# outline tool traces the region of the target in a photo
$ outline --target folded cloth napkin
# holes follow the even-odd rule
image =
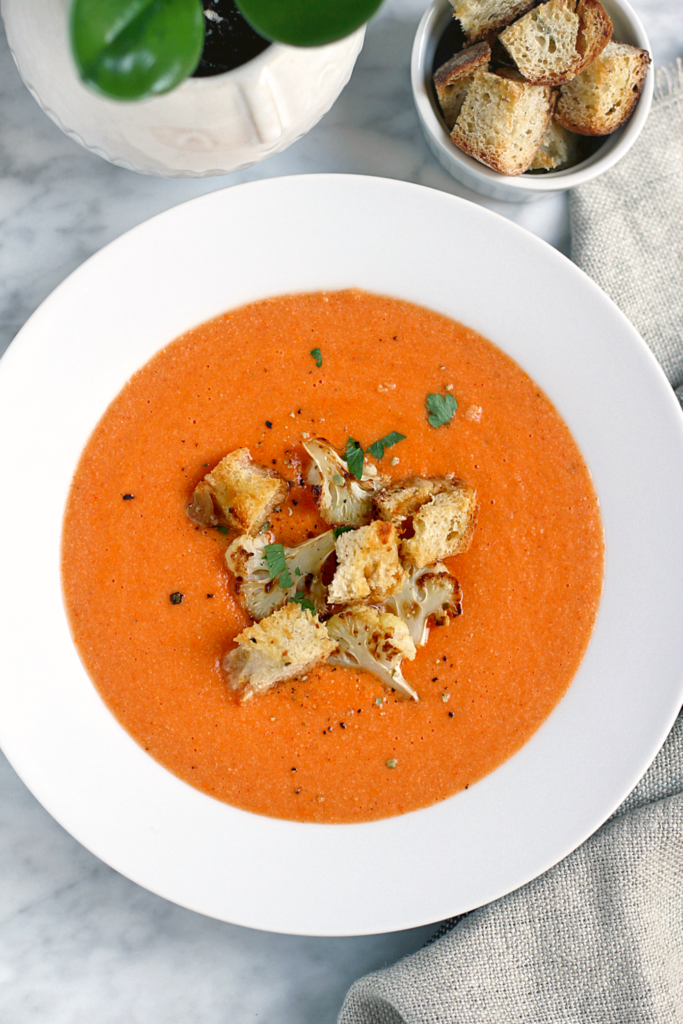
[[[610,820],[574,853],[539,878],[502,899],[442,925],[428,946],[393,966],[360,979],[348,992],[338,1024],[611,1024],[683,1024],[683,713],[651,768]],[[614,169],[570,195],[574,260],[612,297],[646,339],[683,403],[683,65],[681,61],[656,73],[656,93],[650,117],[636,145]]]
[[[652,350],[683,403],[683,61],[679,58],[672,66],[655,70],[655,95],[649,119],[634,147],[611,171],[570,193],[572,258],[622,309]]]

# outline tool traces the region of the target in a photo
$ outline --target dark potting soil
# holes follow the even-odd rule
[[[224,73],[248,62],[266,49],[271,43],[261,36],[247,23],[238,10],[233,0],[202,0],[205,19],[205,41],[201,59],[192,77],[204,77]]]

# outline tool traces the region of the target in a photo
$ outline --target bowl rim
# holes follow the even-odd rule
[[[0,502],[0,611],[5,671],[0,678],[0,741],[11,764],[44,807],[80,842],[121,874],[169,900],[222,921],[285,933],[341,936],[393,931],[453,916],[499,898],[556,864],[604,822],[646,771],[676,718],[683,695],[683,638],[678,617],[683,598],[683,415],[660,366],[625,317],[588,277],[549,245],[499,215],[443,192],[397,180],[337,174],[264,179],[214,191],[166,211],[121,236],[79,267],[35,312],[0,361],[0,444],[6,500]],[[605,587],[593,638],[572,687],[532,739],[494,773],[449,800],[402,816],[356,825],[308,825],[257,816],[214,800],[176,778],[145,754],[103,704],[78,659],[64,615],[59,567],[62,513],[75,465],[96,421],[127,379],[160,348],[192,326],[237,305],[276,294],[354,286],[419,303],[468,324],[497,343],[531,373],[565,419],[589,464],[601,504],[606,541]],[[41,453],[41,499],[17,517],[10,484],[26,474],[26,451]],[[449,260],[435,266],[423,257],[443,242],[444,232],[467,248],[456,282]],[[648,478],[649,488],[633,489],[633,474]],[[291,238],[297,238],[297,260],[291,260]],[[226,250],[226,236],[241,243]],[[200,244],[205,260],[192,259]]]
[[[654,94],[654,69],[650,65],[636,108],[626,124],[604,140],[615,140],[604,153],[605,145],[576,167],[537,175],[506,176],[479,162],[452,144],[436,104],[431,83],[431,61],[435,46],[451,16],[453,8],[449,0],[431,0],[416,30],[411,55],[411,87],[420,122],[441,164],[456,178],[458,169],[492,187],[520,194],[545,194],[572,188],[592,180],[615,165],[628,151],[635,142],[647,119]],[[640,19],[627,0],[603,0],[607,8],[616,8],[626,22],[634,44],[652,54],[650,42]]]

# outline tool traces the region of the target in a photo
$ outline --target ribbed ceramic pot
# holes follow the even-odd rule
[[[335,43],[320,47],[302,48],[275,43],[251,61],[231,71],[211,77],[188,79],[169,94],[135,102],[120,102],[101,97],[83,85],[77,75],[70,50],[68,26],[69,0],[1,0],[1,9],[11,51],[23,81],[44,111],[68,136],[109,162],[140,172],[171,177],[203,177],[241,170],[285,149],[313,127],[334,102],[349,79],[363,42],[364,28]]]

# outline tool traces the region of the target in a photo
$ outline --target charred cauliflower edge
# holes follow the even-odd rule
[[[469,485],[451,477],[411,478],[391,484],[372,465],[365,465],[360,481],[353,476],[338,451],[323,437],[302,443],[312,461],[307,478],[322,518],[332,527],[347,527],[336,539],[334,528],[295,547],[283,547],[280,553],[285,571],[272,578],[266,550],[276,542],[273,532],[256,533],[272,509],[286,497],[287,484],[276,472],[253,463],[248,448],[229,453],[196,487],[186,513],[195,523],[210,499],[213,516],[201,515],[205,525],[224,524],[241,531],[226,550],[226,567],[233,573],[238,601],[255,622],[236,637],[237,646],[225,656],[221,664],[228,685],[244,702],[324,662],[367,671],[405,698],[420,699],[402,673],[402,661],[414,659],[417,647],[426,644],[431,623],[440,627],[463,612],[460,584],[439,560],[468,549],[476,521],[476,493]],[[323,581],[323,569],[333,554],[337,555],[337,566],[329,587]],[[343,603],[334,604],[330,597],[343,595]]]

